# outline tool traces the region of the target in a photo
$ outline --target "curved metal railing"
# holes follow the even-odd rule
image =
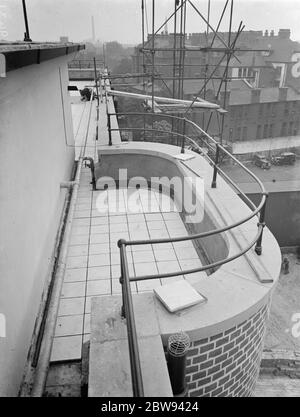
[[[173,277],[181,275],[186,275],[207,270],[212,269],[232,261],[242,256],[255,246],[255,251],[259,256],[262,252],[262,241],[263,231],[265,224],[265,211],[268,194],[262,182],[246,167],[215,139],[209,135],[195,123],[185,118],[166,114],[144,113],[109,113],[108,117],[109,145],[112,145],[111,131],[140,131],[171,135],[172,137],[176,136],[181,139],[181,152],[184,154],[187,142],[192,144],[198,151],[213,167],[213,174],[211,187],[216,189],[217,183],[217,173],[238,192],[244,201],[252,211],[240,220],[232,224],[208,231],[191,235],[172,238],[151,239],[143,240],[128,240],[120,239],[118,245],[120,250],[121,268],[121,275],[120,282],[122,285],[122,295],[123,301],[122,314],[127,320],[128,337],[132,379],[133,392],[134,396],[144,396],[139,356],[130,282]],[[132,277],[129,276],[128,267],[128,262],[126,254],[126,247],[151,244],[173,243],[182,241],[199,239],[222,233],[233,229],[249,221],[256,216],[258,216],[257,232],[254,239],[244,248],[237,253],[224,259],[196,268],[180,271],[161,274]],[[261,200],[257,206],[248,198],[238,186],[219,166],[221,151],[225,154],[245,171],[259,185],[261,194]],[[145,117],[149,116],[158,118],[161,117],[179,121],[182,125],[183,129],[183,133],[172,131],[165,131],[158,129],[152,129],[145,127],[137,127],[111,128],[111,116],[141,116]],[[200,145],[192,138],[185,134],[187,126],[191,126],[197,133],[200,137],[198,138],[210,149],[215,149],[215,160],[205,153]]]

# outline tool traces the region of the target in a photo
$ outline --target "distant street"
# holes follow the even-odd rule
[[[246,162],[245,165],[260,179],[265,182],[280,181],[291,181],[300,180],[300,160],[297,160],[295,164],[291,166],[292,165],[276,166],[272,165],[269,170],[264,170],[256,166],[250,162]],[[238,183],[245,183],[254,182],[254,180],[244,171],[239,167],[237,166],[228,165],[223,165],[221,168],[233,179]]]

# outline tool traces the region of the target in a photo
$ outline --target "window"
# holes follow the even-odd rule
[[[281,136],[286,136],[287,132],[287,124],[285,121],[283,124],[282,122],[281,131]]]
[[[238,141],[241,139],[241,127],[239,127],[236,129],[236,133],[235,140]]]
[[[246,126],[244,127],[243,128],[242,138],[245,142],[247,139],[247,127]]]
[[[292,136],[293,134],[293,130],[294,122],[292,121],[289,123],[288,136]]]
[[[256,139],[260,139],[261,137],[261,127],[262,129],[261,125],[258,125],[257,128]]]
[[[268,130],[268,126],[266,123],[264,126],[263,134],[263,138],[267,138]]]
[[[269,127],[269,133],[268,135],[271,139],[273,136],[273,124],[270,124]]]
[[[287,116],[288,116],[289,112],[289,102],[285,102],[284,111],[284,115]]]
[[[229,141],[232,141],[233,137],[233,130],[231,127],[229,130]]]

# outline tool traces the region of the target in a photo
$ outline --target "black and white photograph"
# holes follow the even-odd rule
[[[259,398],[300,397],[300,0],[0,0],[0,398],[35,404],[34,398],[42,398],[51,407],[67,397],[74,417],[82,402],[94,405],[90,416],[114,412],[128,414],[204,412],[204,397]]]

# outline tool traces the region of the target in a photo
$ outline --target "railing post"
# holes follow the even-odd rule
[[[264,195],[266,199],[264,204],[262,208],[261,208],[259,220],[258,227],[262,226],[262,230],[260,235],[256,243],[255,250],[258,256],[262,254],[262,246],[263,230],[265,226],[265,214],[267,201],[268,197],[268,193],[266,192],[265,191]]]
[[[111,117],[110,113],[107,113],[108,122],[107,127],[108,127],[109,141],[109,146],[112,146],[112,142],[111,127]]]
[[[126,241],[121,238],[118,242],[118,246],[120,250],[121,270],[121,277],[120,281],[122,285],[122,299],[123,303],[121,311],[122,317],[126,317],[126,321],[128,341],[131,371],[133,395],[135,397],[144,397],[144,393],[142,375],[136,328],[134,316],[132,296],[126,254]]]
[[[212,185],[211,183],[211,188],[216,188],[216,182],[218,169],[219,157],[220,147],[219,149],[219,144],[216,144],[216,153],[214,167],[213,176]]]
[[[181,153],[185,153],[185,140],[186,124],[186,118],[184,118],[183,131],[182,142],[181,149]]]

